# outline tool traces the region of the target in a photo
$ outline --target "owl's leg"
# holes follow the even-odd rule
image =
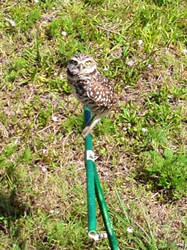
[[[84,128],[91,125],[91,124],[96,117],[96,115],[92,115],[94,116],[90,116],[90,118],[87,122],[87,124],[84,124]]]
[[[95,118],[94,120],[92,119],[91,118],[90,124],[86,126],[83,130],[82,134],[83,138],[87,138],[86,137],[91,131],[100,120],[101,118],[101,116],[95,116],[92,118],[96,117]]]

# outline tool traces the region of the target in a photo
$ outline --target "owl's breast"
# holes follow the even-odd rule
[[[76,97],[84,104],[86,104],[87,103],[89,98],[88,89],[88,82],[86,81],[79,80],[78,82],[77,80],[75,84],[72,84],[73,92]]]

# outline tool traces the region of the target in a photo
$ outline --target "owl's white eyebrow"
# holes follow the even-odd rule
[[[90,59],[86,59],[80,62],[84,63],[88,61],[92,61]]]
[[[69,61],[72,62],[77,62],[78,64],[78,60],[73,58]]]

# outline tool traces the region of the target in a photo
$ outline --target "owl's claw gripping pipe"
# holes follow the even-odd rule
[[[95,116],[95,119],[91,119],[90,124],[91,125],[85,126],[85,128],[83,130],[82,134],[83,138],[86,138],[87,135],[91,133],[92,130],[99,121],[100,121],[101,117],[97,116]]]

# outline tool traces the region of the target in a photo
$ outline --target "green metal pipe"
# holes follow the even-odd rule
[[[88,233],[90,237],[94,238],[94,236],[97,236],[96,223],[96,206],[95,195],[97,196],[97,200],[101,211],[108,237],[110,246],[112,250],[119,250],[118,244],[109,215],[107,205],[105,201],[104,196],[97,171],[96,166],[96,164],[94,160],[93,147],[92,141],[92,137],[90,134],[86,137],[85,142],[85,162],[87,174],[87,190],[88,212]],[[86,107],[84,107],[84,122],[86,126],[90,121],[91,119],[91,114],[90,110]]]
[[[99,205],[102,215],[105,226],[105,228],[107,232],[108,237],[111,249],[114,250],[119,250],[118,243],[114,232],[112,223],[110,219],[108,210],[107,205],[105,201],[104,195],[102,189],[99,178],[97,171],[95,161],[94,163],[94,168],[95,178],[95,182],[96,194]]]
[[[88,214],[88,233],[90,237],[95,238],[93,237],[97,234],[96,217],[96,204],[95,195],[94,168],[94,160],[93,151],[92,136],[89,134],[85,139],[85,162],[87,177],[87,194]],[[89,122],[91,118],[91,114],[90,110],[86,107],[84,107],[84,122],[86,126]]]

